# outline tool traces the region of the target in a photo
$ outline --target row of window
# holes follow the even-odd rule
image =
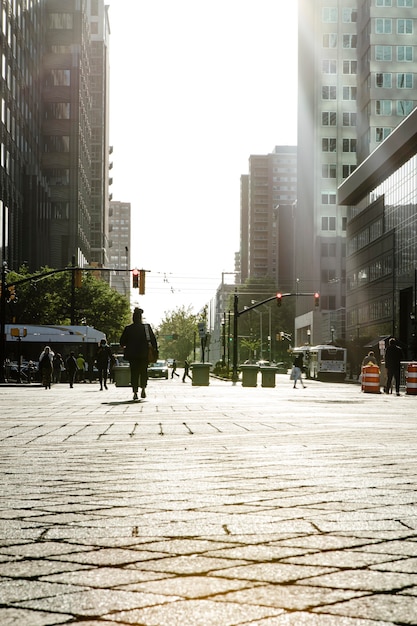
[[[333,85],[322,85],[322,100],[337,100],[337,86]],[[357,88],[354,86],[342,86],[342,100],[356,100],[357,94]]]
[[[380,320],[388,319],[392,319],[392,297],[387,297],[370,303],[366,303],[355,309],[347,312],[347,325],[353,327],[359,324],[365,324],[371,322],[376,322]]]
[[[391,62],[393,59],[393,48],[396,52],[396,58],[397,62],[413,62],[413,53],[414,49],[413,46],[409,45],[394,46],[388,45],[375,45],[375,60],[380,61]]]
[[[337,179],[337,164],[322,164],[322,179]],[[356,165],[352,164],[342,165],[342,178],[346,178],[351,175],[356,168]]]
[[[322,152],[337,152],[337,138],[322,138]],[[357,143],[355,138],[343,138],[342,141],[342,152],[356,152],[356,147]]]
[[[337,113],[334,111],[323,111],[322,114],[322,126],[337,126]],[[342,126],[351,126],[356,127],[356,112],[342,112]]]
[[[382,218],[380,218],[362,230],[349,240],[348,253],[349,255],[353,254],[377,239],[382,236],[383,232],[383,225]]]
[[[337,23],[338,19],[338,7],[323,7],[322,12],[322,21],[325,23]],[[357,13],[356,9],[347,7],[342,7],[341,12],[341,18],[343,23],[353,23],[357,22]],[[413,7],[414,5],[414,0],[396,0],[396,6],[400,8]],[[375,0],[375,7],[393,7],[393,0]]]
[[[382,258],[375,261],[368,266],[362,268],[347,276],[347,285],[349,290],[361,287],[371,282],[391,275],[393,270],[393,259],[391,253]]]
[[[402,100],[396,101],[396,103],[391,100],[375,100],[375,113],[378,115],[392,115],[393,111],[393,104],[396,105],[396,114],[399,116],[406,116],[413,110],[414,106],[414,100]]]
[[[413,34],[413,27],[414,19],[401,19],[393,20],[389,18],[377,18],[375,21],[375,34],[393,34],[393,22],[397,21],[396,22],[397,26],[396,31],[397,34]]]
[[[322,62],[322,74],[337,74],[338,63],[336,59],[324,59]],[[348,75],[357,75],[357,60],[344,60],[342,66],[343,74]]]
[[[321,221],[321,230],[324,231],[336,231],[336,217],[334,216],[322,216]],[[347,218],[346,217],[342,217],[342,221],[341,226],[342,231],[346,231],[347,222]]]
[[[399,89],[412,89],[414,85],[414,73],[396,73],[396,87]],[[392,78],[393,74],[389,72],[382,73],[375,73],[375,86],[378,88],[384,88],[391,89],[393,84]]]

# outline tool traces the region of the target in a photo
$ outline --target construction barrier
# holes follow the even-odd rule
[[[366,393],[380,393],[380,368],[376,365],[368,365],[362,367],[362,390]]]
[[[411,362],[413,363],[408,363],[406,377],[406,395],[417,395],[417,363]]]

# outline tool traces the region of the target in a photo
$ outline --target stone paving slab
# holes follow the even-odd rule
[[[81,623],[85,626],[132,624],[139,626],[395,626],[417,625],[417,397],[362,393],[357,385],[329,384],[308,381],[306,389],[293,390],[287,376],[277,376],[277,388],[247,388],[213,379],[208,387],[194,387],[179,380],[150,381],[146,400],[133,403],[130,389],[112,387],[101,393],[96,385],[54,385],[50,391],[37,386],[0,387],[0,624],[30,626]]]

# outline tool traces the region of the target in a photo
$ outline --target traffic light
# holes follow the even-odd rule
[[[281,307],[282,301],[282,293],[278,293],[276,294],[277,306],[280,307]]]
[[[139,293],[140,295],[144,295],[145,293],[145,270],[141,269],[139,272]]]
[[[135,269],[133,269],[132,272],[132,287],[134,288],[138,288],[139,286],[139,270]]]
[[[15,286],[13,285],[7,287],[8,293],[6,294],[7,302],[16,302],[17,300],[16,292],[15,290]]]
[[[314,296],[315,306],[317,309],[319,306],[320,297],[318,292],[315,292]]]

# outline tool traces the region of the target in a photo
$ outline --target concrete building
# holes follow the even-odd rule
[[[337,205],[337,188],[390,132],[395,128],[414,107],[415,65],[416,54],[415,37],[417,10],[411,0],[299,0],[299,90],[298,113],[298,184],[296,218],[296,273],[301,291],[320,291],[320,312],[313,311],[311,301],[301,298],[297,300],[296,339],[310,330],[313,343],[326,342],[334,334],[335,339],[346,339],[345,316],[347,209]]]
[[[292,246],[288,255],[288,242],[292,240],[288,228],[292,227],[292,207],[296,199],[297,179],[297,148],[293,146],[276,146],[272,154],[262,155],[251,155],[249,159],[249,174],[241,177],[241,244],[240,265],[242,282],[249,278],[272,278],[277,286],[282,289],[293,281],[292,263],[293,259]]]
[[[130,250],[131,228],[131,204],[127,202],[111,201],[109,215],[109,255],[107,267],[114,268],[121,268],[125,271],[115,271],[110,273],[110,286],[129,299],[130,298],[131,282]]]
[[[0,202],[2,233],[1,238],[2,258],[15,270],[25,261],[32,272],[44,265],[63,268],[74,258],[79,265],[105,261],[108,184],[108,153],[107,68],[109,27],[103,0],[39,0],[35,2],[0,0],[0,28],[3,59],[1,70],[1,108]]]
[[[377,349],[379,339],[392,335],[396,336],[405,348],[407,359],[416,358],[417,244],[417,110],[414,110],[355,171],[339,188],[338,197],[339,204],[348,206],[347,243],[347,284],[346,319],[347,337],[352,341],[362,338],[362,344],[373,339]]]

